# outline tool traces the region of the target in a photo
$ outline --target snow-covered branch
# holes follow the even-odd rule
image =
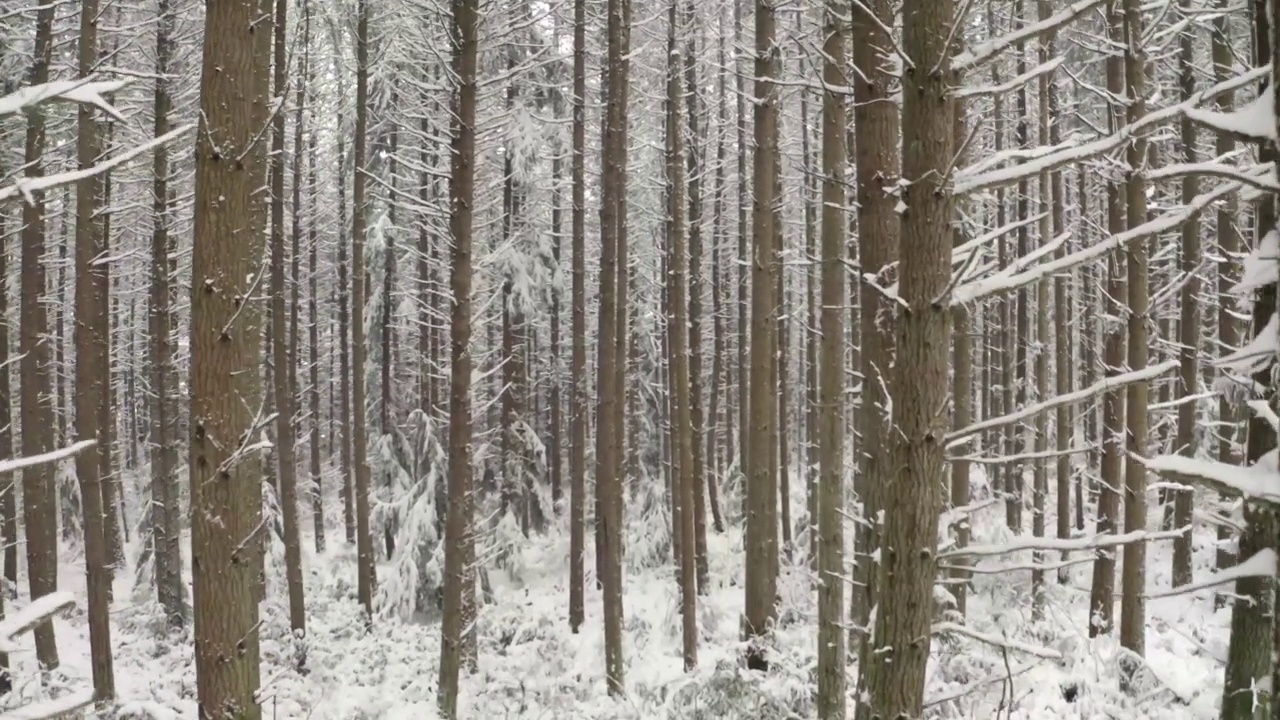
[[[1083,144],[1072,143],[1063,148],[1020,164],[988,171],[966,168],[957,173],[954,188],[956,195],[1012,184],[1071,163],[1079,162],[1124,146],[1136,135],[1151,126],[1168,121],[1212,98],[1270,76],[1269,64],[1207,88],[1182,102],[1147,114],[1116,132]]]
[[[1046,35],[1067,24],[1098,5],[1102,4],[1102,0],[1081,0],[1038,22],[1029,24],[1013,32],[973,46],[970,50],[961,53],[952,60],[952,70],[959,72],[967,72],[993,59],[1019,42]]]
[[[1248,104],[1231,111],[1223,112],[1192,107],[1186,110],[1185,115],[1193,121],[1207,126],[1219,132],[1224,133],[1250,141],[1276,141],[1275,108],[1275,95],[1273,87],[1269,86]]]
[[[1138,531],[1117,535],[1103,533],[1086,538],[1070,539],[1044,538],[1029,536],[1018,537],[1003,545],[972,545],[939,553],[939,561],[957,557],[989,557],[1030,550],[1061,551],[1084,551],[1124,545],[1131,543],[1173,539],[1183,536],[1187,530],[1183,529],[1164,531]]]
[[[1274,549],[1264,548],[1245,561],[1233,567],[1219,571],[1202,580],[1178,587],[1147,593],[1146,598],[1157,599],[1189,594],[1196,591],[1230,583],[1242,578],[1259,577],[1274,577],[1277,569],[1277,557]]]
[[[1018,274],[1005,274],[960,285],[952,294],[952,304],[972,303],[988,296],[1010,291],[1036,282],[1053,274],[1068,271],[1076,267],[1101,258],[1132,240],[1175,229],[1216,201],[1223,199],[1240,189],[1241,182],[1228,182],[1207,192],[1200,194],[1189,203],[1090,247],[1071,253]]]
[[[54,463],[74,456],[86,449],[93,446],[96,441],[92,439],[87,439],[73,444],[67,447],[49,452],[31,456],[0,461],[0,474],[7,474],[15,471],[48,463]],[[1,629],[5,625],[0,625]]]
[[[1189,486],[1205,488],[1232,497],[1242,497],[1251,501],[1268,503],[1280,510],[1280,480],[1274,468],[1263,465],[1242,466],[1212,460],[1175,455],[1161,455],[1149,458],[1138,458],[1149,470],[1167,479]]]
[[[195,128],[195,124],[187,124],[161,136],[152,139],[90,168],[36,177],[18,179],[10,187],[0,188],[0,202],[21,194],[29,203],[34,201],[34,193],[69,184],[104,173],[185,134]]]
[[[1100,394],[1132,384],[1149,382],[1162,375],[1177,369],[1181,365],[1179,360],[1170,360],[1158,365],[1105,378],[1084,389],[1054,397],[1045,401],[1029,405],[1012,413],[988,419],[951,432],[946,437],[946,447],[953,447],[984,431],[1014,423],[1061,406],[1083,401]]]
[[[932,625],[932,634],[937,635],[947,633],[964,636],[995,647],[1024,653],[1046,659],[1061,659],[1062,655],[1057,650],[1032,645],[1007,638],[977,631],[964,625],[948,622],[942,622]]]
[[[0,98],[0,116],[13,114],[38,104],[51,101],[62,101],[91,104],[122,122],[125,118],[102,96],[119,90],[128,84],[129,80],[109,81],[95,81],[88,78],[58,81],[25,87]]]

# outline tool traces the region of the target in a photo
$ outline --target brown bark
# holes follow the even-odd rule
[[[895,500],[885,505],[879,601],[868,681],[872,718],[921,717],[933,611],[931,599],[936,575],[936,528],[943,500],[939,481],[945,460],[942,438],[948,426],[945,408],[949,393],[948,356],[951,327],[950,303],[937,301],[946,294],[951,276],[952,200],[946,179],[953,154],[948,37],[954,8],[952,0],[905,0],[903,6],[903,50],[916,64],[916,72],[904,73],[902,81],[903,177],[916,179],[903,189],[902,242],[899,250],[900,296],[907,306],[900,313],[892,388],[894,430],[888,438]]]
[[[257,585],[261,550],[262,464],[257,446],[266,423],[261,415],[265,397],[261,381],[263,308],[253,297],[260,286],[267,215],[266,196],[260,192],[267,179],[268,155],[262,130],[268,123],[270,34],[252,30],[271,10],[265,0],[211,5],[200,100],[201,120],[196,142],[195,212],[192,269],[190,472],[192,505],[192,555],[195,605],[195,652],[200,717],[204,720],[258,720],[262,714],[256,696],[260,683]]]
[[[777,389],[775,367],[777,340],[777,219],[774,203],[777,196],[778,130],[779,115],[777,89],[772,81],[780,75],[779,51],[776,45],[776,10],[770,3],[760,0],[755,4],[754,131],[752,222],[753,254],[751,265],[751,350],[749,386],[749,440],[747,452],[745,505],[746,525],[744,540],[746,556],[744,632],[748,641],[747,667],[767,671],[769,663],[764,639],[776,617],[778,556]]]
[[[898,181],[900,162],[898,151],[900,119],[898,106],[890,100],[898,88],[880,57],[893,51],[892,41],[881,28],[892,21],[895,5],[887,0],[875,0],[868,6],[875,16],[868,16],[863,8],[854,7],[850,36],[853,70],[848,74],[854,89],[853,115],[858,247],[861,269],[860,278],[875,277],[878,284],[889,285],[888,267],[897,257],[901,221],[894,210],[895,199],[886,192]],[[860,318],[860,351],[861,397],[855,420],[856,437],[855,450],[859,470],[854,481],[854,492],[862,506],[861,517],[871,522],[854,524],[854,585],[851,591],[851,647],[858,642],[860,668],[868,668],[869,616],[877,601],[878,571],[871,557],[881,544],[877,512],[883,505],[880,494],[890,471],[885,454],[874,449],[886,447],[889,374],[893,356],[892,309],[879,291],[862,285]],[[858,720],[867,720],[868,706],[857,702]],[[858,695],[866,688],[867,672],[859,672]]]
[[[699,85],[696,65],[697,49],[693,0],[688,0],[682,10],[684,32],[688,35],[683,56],[684,88],[687,121],[688,147],[685,159],[687,168],[688,215],[687,336],[689,353],[687,365],[689,401],[693,528],[698,593],[706,594],[709,574],[706,519],[707,511],[706,491],[708,474],[704,452],[704,436],[706,421],[702,399],[703,395],[702,313],[703,263],[702,219],[703,215],[703,150],[699,119]]]
[[[157,596],[170,627],[181,628],[187,623],[186,595],[182,577],[181,534],[182,529],[181,502],[176,474],[178,462],[178,397],[173,340],[176,323],[172,244],[169,228],[174,193],[169,186],[171,167],[168,147],[162,144],[153,152],[153,212],[151,282],[149,330],[153,395],[151,412],[152,474],[152,531]],[[169,73],[175,46],[174,33],[176,14],[170,0],[161,0],[157,10],[156,73],[154,96],[154,136],[159,137],[170,131],[172,106]]]
[[[94,439],[97,443],[92,450],[79,453],[75,462],[82,502],[91,663],[95,700],[104,706],[115,698],[115,688],[109,610],[112,557],[105,533],[105,513],[115,511],[111,505],[104,506],[100,472],[101,454],[110,450],[105,441],[106,428],[99,425],[101,406],[110,401],[106,385],[110,382],[107,337],[109,326],[110,289],[104,263],[98,263],[105,253],[102,219],[96,217],[101,186],[97,175],[76,182],[75,227],[75,349],[75,430],[78,440]],[[88,78],[96,69],[98,58],[98,28],[99,8],[97,0],[81,0],[78,51],[79,77]],[[78,105],[77,162],[80,169],[92,168],[98,160],[101,145],[93,106],[83,103]]]
[[[364,248],[367,231],[367,181],[368,76],[370,68],[368,53],[368,0],[358,0],[356,43],[357,82],[356,93],[356,114],[353,150],[355,168],[352,195],[352,258],[351,269],[352,291],[351,333],[352,405],[351,427],[355,481],[353,503],[355,516],[358,572],[358,595],[365,612],[367,623],[372,624],[374,591],[376,585],[373,544],[370,523],[370,470],[367,459],[368,435],[366,428],[366,402],[365,365],[367,353],[363,314],[367,285],[364,261]]]
[[[1125,392],[1118,389],[1105,393],[1103,401],[1104,426],[1096,528],[1098,534],[1113,533],[1118,529],[1120,498],[1117,489],[1122,487]],[[1096,552],[1092,575],[1089,626],[1090,637],[1108,634],[1113,630],[1115,575],[1115,549],[1104,549]],[[1107,261],[1106,315],[1110,318],[1124,317],[1120,299],[1127,296],[1124,256],[1114,252]],[[1113,319],[1104,325],[1104,375],[1112,378],[1121,372],[1125,359],[1125,328]],[[1125,231],[1125,197],[1116,181],[1107,179],[1107,229],[1111,236]],[[1107,90],[1118,99],[1124,91],[1123,59],[1114,54],[1106,60]],[[1114,42],[1120,42],[1122,19],[1116,0],[1109,0],[1106,6],[1109,38]],[[1124,124],[1123,107],[1117,103],[1111,106],[1109,114],[1110,128],[1115,131]]]
[[[840,512],[844,504],[844,315],[841,306],[845,299],[845,197],[846,123],[843,98],[833,89],[845,85],[845,29],[841,18],[845,9],[838,0],[827,1],[822,24],[824,34],[822,79],[824,84],[822,122],[821,353],[817,392],[819,404],[817,422],[819,471],[817,508],[818,618],[818,716],[820,720],[846,720],[845,678],[844,585],[844,520]]]
[[[685,228],[685,189],[683,128],[681,118],[681,62],[678,37],[684,14],[678,11],[679,0],[671,0],[668,13],[666,127],[666,180],[668,277],[671,314],[668,329],[670,337],[672,417],[673,475],[672,496],[676,499],[674,521],[679,524],[680,550],[678,559],[684,665],[686,672],[697,666],[697,598],[693,437],[695,430],[691,427],[688,299],[686,295],[687,266]]]
[[[624,362],[618,337],[620,297],[619,267],[622,263],[626,219],[624,201],[627,184],[627,66],[625,60],[630,34],[630,0],[607,0],[606,105],[602,141],[601,251],[597,383],[597,453],[598,563],[603,594],[606,681],[610,695],[624,694],[622,563],[622,529],[621,426],[619,408],[625,392],[619,381],[618,363]]]
[[[1197,448],[1196,417],[1197,403],[1185,399],[1197,391],[1199,374],[1198,361],[1200,346],[1200,314],[1198,305],[1201,289],[1200,266],[1202,259],[1200,244],[1201,219],[1198,214],[1188,219],[1181,229],[1180,269],[1187,274],[1187,281],[1181,290],[1179,332],[1180,383],[1178,389],[1179,397],[1184,399],[1178,408],[1177,433],[1175,441],[1176,452],[1192,458]],[[1186,527],[1187,531],[1174,542],[1172,582],[1175,587],[1192,583],[1192,546],[1191,529],[1194,495],[1193,491],[1182,491],[1174,495],[1174,527]],[[1180,39],[1179,78],[1180,96],[1185,99],[1195,93],[1195,73],[1192,33],[1184,32]],[[1197,126],[1185,115],[1180,122],[1181,141],[1184,163],[1196,163]],[[1199,192],[1198,177],[1188,173],[1181,182],[1181,201],[1188,205]],[[1187,0],[1181,0],[1184,11],[1189,8]]]
[[[1147,520],[1146,479],[1147,469],[1141,458],[1147,454],[1146,441],[1148,430],[1148,384],[1132,383],[1126,389],[1126,439],[1124,526],[1125,533],[1145,530]],[[1142,370],[1148,364],[1148,274],[1147,237],[1137,237],[1127,245],[1128,370]],[[1138,656],[1145,655],[1145,579],[1146,543],[1129,543],[1124,548],[1120,636],[1122,646]],[[1141,11],[1138,0],[1124,0],[1124,66],[1127,84],[1127,122],[1131,124],[1146,114],[1145,93],[1145,52]],[[1145,136],[1139,133],[1130,142],[1127,153],[1129,171],[1125,187],[1128,230],[1132,230],[1147,220],[1146,184],[1140,170],[1147,158],[1148,146]],[[1134,660],[1130,657],[1121,663],[1123,684],[1137,668]]]
[[[284,221],[285,149],[286,113],[279,111],[272,115],[272,147],[270,176],[271,196],[270,243],[271,351],[273,372],[272,376],[275,405],[275,452],[280,494],[279,500],[284,534],[286,582],[289,600],[290,628],[297,639],[305,637],[305,608],[297,501],[297,465],[295,456],[294,391],[290,378],[296,355],[290,352],[287,334],[287,315]],[[286,49],[287,0],[274,0],[273,47],[273,97],[284,98],[288,92]],[[305,661],[300,655],[297,660],[300,668]],[[294,147],[295,157],[300,150]]]
[[[440,714],[449,720],[457,718],[459,676],[468,635],[475,634],[467,625],[468,606],[474,606],[474,541],[472,535],[473,493],[471,463],[471,353],[472,234],[475,167],[479,0],[453,0],[450,33],[453,44],[452,70],[456,84],[452,103],[453,119],[450,173],[450,230],[453,240],[452,276],[451,357],[449,433],[448,504],[445,542],[445,590],[438,697]]]
[[[46,291],[46,272],[44,264],[46,206],[42,195],[37,195],[32,202],[24,203],[22,209],[20,288],[21,297],[19,346],[21,451],[27,457],[53,450],[52,371],[48,316],[43,297]],[[57,499],[53,464],[43,464],[24,470],[22,474],[23,516],[30,595],[34,600],[57,590]],[[31,86],[49,81],[52,47],[53,5],[37,9],[33,64],[28,75]],[[42,160],[46,144],[46,126],[44,110],[37,106],[27,112],[25,151],[26,178],[43,176]],[[34,628],[37,658],[42,670],[58,668],[59,660],[52,622]]]

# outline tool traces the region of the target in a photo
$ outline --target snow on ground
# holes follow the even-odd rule
[[[809,696],[815,663],[815,603],[806,568],[784,562],[775,671],[767,678],[749,676],[736,665],[742,595],[741,536],[736,530],[709,537],[711,589],[700,601],[700,667],[691,676],[682,672],[677,591],[670,567],[628,572],[624,597],[628,698],[616,702],[605,695],[600,595],[590,574],[594,562],[588,550],[587,619],[581,634],[571,634],[566,621],[568,540],[563,521],[546,538],[521,545],[509,571],[491,570],[497,604],[483,606],[479,620],[480,670],[463,681],[462,717],[481,719],[803,718],[812,716]],[[1029,571],[1012,571],[976,576],[969,598],[968,625],[982,633],[1057,652],[1063,659],[1042,659],[1014,650],[1006,652],[963,636],[935,640],[927,692],[930,718],[1201,720],[1216,717],[1230,612],[1215,609],[1212,591],[1148,601],[1147,656],[1151,674],[1138,689],[1122,693],[1117,684],[1118,643],[1112,637],[1089,641],[1085,624],[1091,564],[1073,566],[1067,585],[1057,585],[1051,572],[1042,618],[1032,611]],[[355,590],[354,553],[340,542],[323,557],[306,552],[309,673],[301,676],[292,670],[283,582],[273,580],[263,611],[263,718],[323,720],[430,720],[434,718],[439,640],[438,623],[410,624],[383,618],[366,634]],[[116,680],[126,718],[196,718],[194,661],[191,641],[165,634],[154,601],[134,594],[132,573],[118,578],[112,616]],[[0,706],[89,686],[87,627],[82,609],[56,621],[63,664],[47,691],[35,679],[33,641],[24,637],[25,651],[15,655],[15,691]],[[997,543],[1006,537],[1002,507],[992,505],[974,517],[975,542]],[[1148,552],[1148,586],[1153,590],[1169,588],[1170,544],[1158,542]],[[84,597],[83,561],[65,548],[60,587]],[[629,559],[662,556],[666,544],[633,528]],[[1205,577],[1213,560],[1213,531],[1204,528],[1196,538],[1197,577]],[[1026,556],[987,560],[983,565],[1031,561]],[[804,509],[802,496],[792,506]]]

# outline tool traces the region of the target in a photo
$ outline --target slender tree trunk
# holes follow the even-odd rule
[[[172,342],[176,319],[173,307],[176,296],[171,269],[173,262],[169,229],[172,197],[169,181],[171,168],[168,146],[161,143],[153,153],[153,211],[150,332],[153,396],[151,421],[152,463],[152,530],[157,597],[170,627],[183,628],[187,621],[186,595],[182,578],[181,533],[181,500],[177,483],[178,448],[176,366]],[[154,99],[154,136],[159,137],[170,132],[172,104],[169,75],[175,45],[174,34],[176,14],[170,0],[161,0],[157,11],[156,72]]]
[[[693,433],[690,408],[689,327],[689,300],[686,296],[687,264],[684,218],[685,202],[684,148],[681,115],[681,61],[678,35],[687,28],[681,21],[685,16],[678,9],[679,0],[671,0],[668,11],[666,126],[666,180],[668,277],[671,314],[669,326],[673,409],[672,438],[674,471],[672,493],[676,500],[674,522],[680,525],[681,548],[678,558],[684,665],[686,672],[697,666],[697,596],[694,491],[696,482],[694,478]]]
[[[1130,383],[1126,389],[1126,438],[1124,532],[1146,530],[1147,515],[1145,454],[1148,429],[1147,405],[1149,389],[1147,383]],[[1148,276],[1147,237],[1137,237],[1127,247],[1128,370],[1146,369],[1148,361]],[[1120,636],[1122,647],[1139,656],[1145,655],[1145,615],[1146,543],[1128,543],[1124,548]],[[1138,0],[1124,0],[1125,73],[1127,82],[1127,122],[1132,124],[1145,115],[1145,54],[1142,13]],[[1126,181],[1127,228],[1131,230],[1147,221],[1146,183],[1140,171],[1148,152],[1146,137],[1139,132],[1128,145],[1129,172]],[[1122,685],[1137,669],[1136,662],[1130,657],[1122,662]]]
[[[111,574],[110,544],[106,541],[104,513],[115,509],[104,503],[100,474],[101,454],[110,451],[105,441],[106,428],[99,425],[101,405],[108,403],[109,363],[107,357],[108,346],[110,290],[105,271],[103,225],[97,216],[101,185],[96,175],[76,182],[75,229],[75,349],[75,431],[79,440],[93,439],[97,443],[93,450],[79,453],[75,461],[82,501],[91,662],[95,699],[103,708],[115,698],[115,688],[109,611]],[[91,77],[98,61],[98,28],[99,8],[97,0],[81,0],[78,51],[79,77]],[[78,106],[77,163],[82,170],[95,166],[101,150],[94,107],[81,102]]]
[[[681,11],[683,28],[687,36],[683,58],[684,88],[689,142],[686,157],[688,189],[688,263],[687,288],[689,405],[693,527],[698,593],[706,594],[709,574],[706,519],[707,511],[706,491],[708,474],[704,444],[706,418],[704,414],[702,372],[703,363],[702,334],[703,243],[702,238],[703,201],[702,180],[704,170],[702,137],[699,127],[699,87],[696,61],[698,52],[695,31],[696,15],[692,0],[688,0]]]
[[[44,264],[46,207],[43,196],[39,194],[22,206],[20,289],[21,297],[19,346],[21,451],[26,457],[52,451],[54,421],[51,399],[53,391],[48,315],[44,300],[46,289],[46,272]],[[43,464],[23,470],[23,515],[30,597],[36,599],[57,591],[58,544],[57,539],[57,499],[54,464]],[[37,9],[33,63],[29,75],[29,85],[39,85],[49,81],[52,47],[54,6],[50,4]],[[46,146],[46,122],[43,108],[36,106],[27,111],[25,154],[26,178],[37,178],[43,175],[43,156]],[[37,659],[42,670],[51,671],[59,666],[59,657],[52,623],[43,623],[34,629]]]
[[[586,376],[585,227],[585,6],[586,0],[574,0],[572,143],[571,180],[572,286],[571,290],[570,449],[570,574],[569,623],[576,634],[584,620],[585,604],[584,595],[586,426],[588,411]]]
[[[617,364],[624,362],[618,343],[620,294],[619,267],[622,263],[626,218],[623,202],[627,185],[627,66],[625,60],[630,34],[630,0],[607,0],[606,108],[603,131],[600,285],[597,384],[598,419],[596,432],[597,502],[599,517],[598,562],[603,593],[606,680],[610,695],[624,694],[622,563],[622,492],[619,402],[624,402],[625,390],[619,383]]]
[[[353,545],[356,541],[356,527],[352,465],[353,436],[352,431],[352,401],[351,338],[349,320],[353,306],[349,289],[348,238],[346,187],[345,182],[340,182],[338,187],[339,205],[339,231],[337,259],[338,279],[337,301],[338,300],[340,380],[341,408],[341,463],[344,529],[346,542]],[[339,131],[338,146],[338,164],[344,175],[347,171],[345,138]]]
[[[755,8],[755,143],[753,159],[752,235],[753,239],[749,399],[749,446],[747,450],[745,506],[747,513],[744,541],[746,553],[745,603],[745,632],[748,642],[747,667],[767,671],[769,663],[763,640],[776,617],[778,556],[777,421],[777,380],[775,373],[778,304],[775,211],[778,153],[778,94],[772,81],[780,75],[776,31],[775,7],[764,0],[757,0]]]
[[[1117,489],[1122,487],[1124,442],[1125,392],[1117,388],[1104,394],[1103,450],[1100,467],[1100,488],[1097,510],[1096,533],[1114,533],[1118,527],[1120,497]],[[1089,626],[1090,637],[1108,634],[1113,630],[1115,575],[1115,548],[1096,551],[1092,575]],[[1127,296],[1124,257],[1120,252],[1109,255],[1107,262],[1108,284],[1106,294],[1106,315],[1113,317],[1124,317],[1120,299]],[[1104,371],[1106,378],[1120,374],[1125,360],[1125,329],[1117,322],[1105,326]],[[1125,197],[1117,182],[1109,180],[1107,186],[1108,233],[1115,235],[1125,231]],[[1124,90],[1123,58],[1113,54],[1106,61],[1107,89],[1111,97],[1120,98]],[[1116,0],[1109,0],[1106,7],[1109,36],[1114,43],[1121,40],[1122,17]],[[1109,116],[1111,131],[1118,131],[1125,121],[1119,103],[1111,105]]]
[[[840,510],[844,505],[844,314],[841,307],[845,300],[845,198],[846,123],[843,97],[833,89],[846,84],[844,7],[839,0],[827,0],[822,24],[824,36],[822,77],[824,85],[822,123],[821,354],[817,393],[820,404],[818,411],[819,472],[817,509],[818,559],[818,720],[845,720],[846,652],[844,622],[844,520]]]
[[[358,0],[356,44],[357,66],[356,115],[353,151],[355,169],[352,196],[352,312],[351,316],[352,376],[352,407],[351,428],[355,477],[354,498],[358,572],[358,595],[365,612],[367,623],[372,624],[373,600],[375,589],[375,563],[370,523],[370,470],[367,458],[368,436],[366,429],[365,361],[367,353],[363,315],[367,284],[364,262],[364,248],[367,231],[367,181],[368,76],[370,68],[368,53],[369,0]]]
[[[279,111],[272,115],[272,150],[270,174],[271,193],[270,248],[271,346],[275,407],[275,449],[284,535],[286,581],[289,600],[290,627],[293,635],[300,641],[304,638],[306,621],[297,499],[297,469],[293,418],[295,394],[290,378],[296,356],[290,353],[287,332],[287,316],[284,221],[285,151],[286,113]],[[288,92],[286,49],[287,0],[274,0],[273,95],[281,105]],[[299,669],[305,664],[305,656],[300,654],[296,659]],[[294,147],[295,156],[301,148]]]
[[[1181,290],[1179,332],[1180,380],[1179,395],[1183,400],[1178,409],[1176,452],[1193,458],[1197,449],[1196,417],[1197,403],[1185,399],[1197,392],[1199,371],[1197,362],[1200,348],[1200,314],[1198,304],[1201,291],[1200,267],[1202,260],[1200,241],[1201,223],[1197,213],[1182,226],[1180,268],[1188,278]],[[1174,587],[1192,583],[1192,543],[1191,530],[1194,495],[1190,490],[1174,494],[1174,525],[1179,528],[1186,527],[1187,532],[1175,540],[1172,573]],[[1181,98],[1189,98],[1195,91],[1195,72],[1192,34],[1183,32],[1180,42],[1179,81]],[[1191,120],[1184,116],[1181,120],[1181,141],[1185,163],[1196,163],[1197,127]],[[1188,173],[1181,182],[1181,200],[1189,205],[1199,192],[1198,177]],[[1189,0],[1181,0],[1184,11],[1189,10]]]
[[[450,175],[450,232],[453,238],[452,278],[451,357],[449,443],[448,517],[446,526],[444,614],[439,672],[439,711],[444,718],[455,720],[458,715],[458,683],[467,637],[475,632],[466,623],[469,605],[474,605],[474,544],[472,534],[473,496],[471,462],[471,353],[472,234],[476,144],[477,69],[479,50],[479,0],[453,0],[450,33],[453,44],[452,70],[455,80]]]

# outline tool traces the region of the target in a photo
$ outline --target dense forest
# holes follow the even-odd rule
[[[1278,209],[1280,0],[305,0],[3,0],[0,16],[0,720],[76,717],[169,720],[508,718],[846,720],[1121,718],[1279,720],[1280,458]]]

